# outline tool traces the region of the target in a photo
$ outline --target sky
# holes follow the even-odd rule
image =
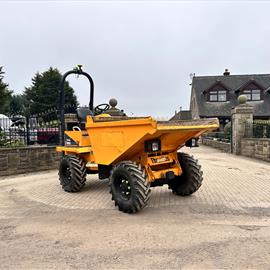
[[[270,73],[270,2],[246,1],[113,1],[0,1],[0,63],[6,73],[5,80],[15,93],[22,93],[25,87],[31,86],[31,79],[36,72],[43,72],[51,66],[56,67],[63,73],[81,63],[85,71],[91,74],[95,83],[95,104],[106,103],[113,97],[118,100],[118,107],[125,110],[129,115],[152,115],[156,117],[172,117],[176,109],[189,109],[191,74],[200,75],[221,75],[227,67],[232,74]],[[68,79],[75,91],[82,106],[88,104],[89,96],[89,87],[86,79],[73,76]]]

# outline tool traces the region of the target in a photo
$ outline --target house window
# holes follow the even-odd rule
[[[223,102],[227,101],[227,91],[225,90],[211,90],[209,93],[209,101],[212,102]]]
[[[244,89],[243,94],[246,95],[248,101],[260,101],[261,99],[261,90],[257,89],[252,89],[254,90],[245,90]]]

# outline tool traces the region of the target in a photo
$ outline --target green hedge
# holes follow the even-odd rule
[[[6,134],[2,131],[0,131],[0,148],[13,147],[21,147],[26,145],[21,141],[17,139],[9,139]]]
[[[270,120],[254,120],[253,122],[254,124],[263,125],[270,125]]]

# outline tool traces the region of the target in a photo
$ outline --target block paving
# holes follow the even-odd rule
[[[247,208],[270,208],[270,164],[266,162],[256,160],[224,153],[214,149],[203,146],[197,149],[185,150],[196,157],[202,166],[204,179],[201,188],[194,195],[187,197],[174,196],[167,186],[152,188],[152,192],[148,208],[154,208],[188,205],[194,206],[198,205],[203,206],[236,209],[244,211]],[[57,171],[42,172],[42,173],[17,176],[0,182],[0,187],[12,185],[18,191],[20,195],[32,201],[36,201],[47,205],[70,209],[116,209],[109,193],[108,180],[100,180],[94,175],[88,175],[86,184],[83,190],[77,193],[68,193],[64,192],[59,184]]]

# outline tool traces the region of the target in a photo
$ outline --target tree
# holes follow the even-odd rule
[[[16,94],[15,94],[11,96],[9,108],[9,114],[13,116],[16,115],[25,115],[25,111],[26,99],[24,95]]]
[[[32,86],[25,88],[24,94],[26,102],[26,107],[30,114],[37,114],[42,113],[49,110],[53,108],[57,108],[59,104],[59,87],[62,76],[58,69],[50,67],[48,70],[42,73],[36,73],[32,80]],[[65,104],[74,105],[78,104],[77,98],[72,87],[70,87],[68,82],[65,82],[64,88],[65,90]]]
[[[6,114],[9,110],[9,104],[12,92],[8,88],[8,84],[4,83],[4,80],[3,82],[5,71],[4,73],[3,68],[4,67],[0,66],[0,113],[2,114]]]

